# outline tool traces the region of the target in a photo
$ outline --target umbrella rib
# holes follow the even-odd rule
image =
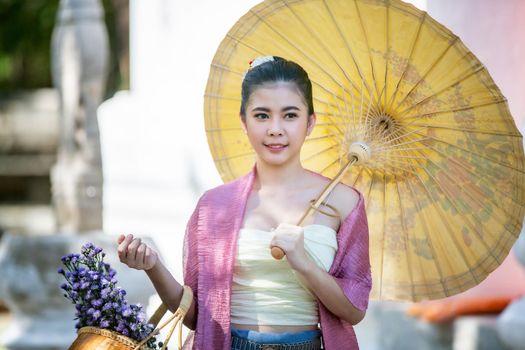
[[[318,98],[314,98],[314,100],[319,102],[325,105],[334,108],[338,108],[336,109],[340,112],[338,113],[330,113],[316,112],[316,114],[323,114],[327,116],[328,118],[332,119],[331,115],[336,116],[337,116],[342,119],[347,120],[348,116],[344,114],[338,104],[334,107],[331,103],[322,100]],[[323,89],[324,89],[334,97],[337,99],[341,100],[341,98],[337,95],[326,89],[322,86],[319,84],[315,83],[315,85],[319,86]],[[342,133],[346,133],[347,127],[347,123],[343,124],[343,126],[345,130],[340,130],[335,124],[337,124],[338,123],[334,123],[334,125],[339,132]],[[348,108],[347,109],[346,99],[343,100],[345,106],[346,111]],[[352,114],[353,112],[353,106],[352,107]],[[352,103],[353,104],[353,100]]]
[[[374,148],[374,153],[380,153],[385,150],[397,150],[397,146],[398,147],[410,144],[418,143],[422,143],[428,138],[422,138],[424,139],[420,139],[409,141],[407,141],[402,143],[398,143],[390,146],[386,146],[378,148]],[[423,148],[425,149],[429,148],[427,147]]]
[[[447,286],[444,281],[443,277],[443,273],[440,266],[437,262],[436,257],[437,255],[430,235],[425,221],[422,217],[420,221],[426,234],[429,249],[432,256],[432,260],[437,271],[439,275],[439,281],[444,291],[447,296],[450,294]],[[422,208],[418,200],[415,200],[416,198],[414,190],[411,183],[407,182],[409,188],[413,199],[413,203],[417,206],[417,212],[422,214]],[[417,173],[417,177],[424,188],[425,186],[423,181]],[[424,272],[424,268],[420,271]],[[426,282],[426,276],[425,279]]]
[[[214,132],[231,131],[239,131],[243,129],[240,127],[231,127],[229,128],[207,128],[206,127],[205,132]]]
[[[451,146],[464,152],[470,154],[474,155],[478,157],[489,161],[505,167],[521,173],[525,173],[525,171],[521,169],[516,168],[509,164],[501,162],[500,161],[483,155],[469,150],[456,145],[445,141],[434,137],[432,136],[427,136],[427,139],[431,139],[438,142]],[[491,150],[495,152],[499,152],[504,153],[503,151],[495,150]],[[422,136],[422,134],[417,133],[417,134]]]
[[[386,109],[387,83],[389,60],[390,51],[389,46],[389,36],[390,14],[390,2],[386,1],[385,4],[385,11],[386,9],[385,18],[385,50],[386,54],[385,71],[384,78],[383,87],[378,95],[378,105],[381,109],[381,114],[385,114]],[[385,101],[382,105],[381,100],[384,95]],[[370,51],[369,49],[369,54],[371,59]]]
[[[456,35],[454,38],[441,54],[436,60],[423,75],[412,87],[406,95],[402,98],[400,102],[397,103],[396,108],[397,109],[415,90],[425,79],[430,72],[438,65],[449,50],[456,44],[459,39]]]
[[[340,37],[343,41],[347,50],[350,55],[359,75],[361,79],[361,81],[365,83],[365,86],[369,92],[370,96],[372,96],[372,92],[371,89],[366,82],[366,80],[360,67],[350,46],[348,43],[346,36],[344,36],[342,31],[332,11],[325,0],[323,0],[323,4],[324,4],[337,30]],[[379,101],[377,101],[377,105],[379,105]]]
[[[230,67],[212,62],[210,66],[215,68],[215,69],[229,72],[240,76],[241,78],[243,75],[243,74],[237,71],[231,69]]]
[[[399,119],[398,121],[402,120],[417,119],[425,117],[430,116],[434,117],[435,115],[442,114],[471,110],[482,107],[499,104],[507,102],[507,101],[504,97],[504,99],[483,103],[477,105],[465,106],[457,108],[455,108],[447,110],[443,110],[432,112],[427,112],[422,114],[414,115],[408,115],[404,117]]]
[[[409,235],[405,219],[404,208],[402,204],[401,192],[399,187],[400,181],[395,173],[394,176],[397,192],[399,206],[401,214],[400,213],[401,224],[404,240],[406,252],[406,256],[409,276],[410,280],[410,284],[411,300],[415,300],[414,278],[412,270],[413,264],[412,266],[409,244]]]
[[[432,94],[413,104],[395,115],[401,120],[404,118],[400,118],[409,111],[420,105],[424,104],[439,95],[445,91],[449,90],[451,88],[456,87],[460,83],[468,79],[472,76],[480,72],[481,71],[487,69],[482,65],[481,65],[469,73],[465,74],[465,75],[449,85],[438,91]]]
[[[237,155],[231,156],[227,156],[219,158],[216,158],[215,161],[225,161],[229,160],[243,157],[251,155],[254,155],[255,152],[251,151],[253,152],[249,152]]]
[[[494,131],[477,129],[473,128],[470,129],[457,127],[449,127],[441,125],[435,125],[415,123],[411,123],[411,125],[418,126],[422,126],[423,128],[422,129],[426,128],[431,129],[445,129],[458,132],[476,133],[483,134],[494,135],[523,138],[522,137],[522,135],[518,133],[507,133]]]
[[[229,100],[239,102],[242,100],[239,98],[230,97],[222,95],[216,94],[205,93],[204,96],[205,97],[215,99]]]
[[[333,133],[329,134],[317,137],[311,137],[305,140],[305,144],[307,142],[311,142],[311,141],[324,139],[329,138],[333,136],[340,135],[340,133]]]
[[[310,155],[306,158],[302,160],[305,161],[309,161],[314,158],[321,155],[322,154],[329,151],[330,150],[338,147],[339,146],[338,144],[334,144],[334,145],[328,147],[316,153]]]
[[[383,182],[382,180],[383,186],[383,206],[382,204],[383,212],[383,223],[382,236],[380,241],[381,243],[381,252],[385,252],[386,219],[387,212],[386,207],[386,174],[384,168],[383,169]],[[381,283],[380,284],[379,291],[380,295],[382,294],[382,290],[383,284],[382,282],[384,277],[384,254],[381,254],[381,260],[380,267],[381,275],[380,279]],[[374,179],[374,177],[371,178]]]
[[[368,52],[370,60],[370,65],[373,83],[375,90],[376,93],[379,97],[379,93],[376,80],[374,68],[372,61],[372,56],[370,50],[370,46],[367,34],[365,29],[363,20],[357,2],[357,0],[354,0],[354,3],[356,10],[361,26],[362,30],[368,50]],[[377,104],[378,102],[378,107],[380,107],[380,102],[378,98]]]
[[[357,181],[361,178],[363,174],[366,169],[364,167],[360,167],[359,171],[352,185],[354,187],[356,187]],[[367,195],[366,199],[367,197],[366,205],[367,205],[365,209],[369,208],[368,207],[368,201],[370,197]]]
[[[417,132],[425,129],[425,127],[421,127],[423,128],[415,129],[417,130],[408,131],[403,134],[397,136],[385,142],[381,143],[381,148],[383,148],[393,143],[393,142],[402,138],[404,138],[412,134],[417,133]]]
[[[317,123],[315,124],[316,128],[318,126],[333,126],[334,124],[337,125],[342,125],[346,123],[344,121],[340,121],[338,122],[331,122]],[[316,114],[323,114],[325,113],[320,113],[316,112]]]
[[[413,55],[415,48],[417,43],[424,23],[427,17],[427,13],[423,11],[423,16],[421,17],[417,31],[413,41],[412,40],[411,46],[410,53],[402,73],[396,84],[396,86],[388,104],[387,108],[384,110],[390,110],[399,90],[400,84],[403,79],[408,71]]]

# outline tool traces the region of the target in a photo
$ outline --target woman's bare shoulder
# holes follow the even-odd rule
[[[359,196],[358,192],[351,187],[342,183],[338,183],[328,198],[328,203],[334,206],[338,210],[341,215],[341,220],[347,217],[353,210],[357,205],[359,200]],[[316,176],[316,179],[323,188],[330,182],[330,178],[320,177]]]
[[[339,183],[335,188],[332,195],[332,203],[339,211],[341,215],[341,219],[344,220],[353,210],[357,205],[359,200],[359,196],[358,192],[351,187],[344,184]]]

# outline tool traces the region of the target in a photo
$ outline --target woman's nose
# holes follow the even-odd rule
[[[271,123],[268,129],[268,135],[271,136],[281,135],[283,134],[283,130],[279,118],[275,118]]]

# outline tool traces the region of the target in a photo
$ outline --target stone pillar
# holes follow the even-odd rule
[[[38,231],[28,235],[6,233],[2,238],[0,249],[0,296],[11,313],[11,319],[8,329],[0,335],[0,346],[12,350],[53,350],[66,349],[75,337],[74,306],[64,297],[59,285],[65,281],[56,271],[61,264],[61,256],[73,252],[79,252],[83,243],[90,242],[103,248],[107,254],[106,259],[118,272],[119,285],[128,291],[126,298],[129,302],[147,305],[150,297],[155,291],[144,272],[130,269],[118,261],[116,250],[116,237],[104,234],[102,230],[102,166],[99,129],[97,119],[97,109],[103,98],[108,62],[108,40],[100,0],[61,0],[52,42],[53,81],[59,93],[60,107],[60,120],[57,162],[51,171],[52,190],[58,227],[56,234],[41,235]],[[150,240],[149,244],[156,248]]]
[[[99,0],[61,0],[52,39],[52,70],[54,84],[59,91],[61,111],[57,164],[53,167],[51,174],[53,200],[56,212],[58,231],[72,233],[102,229],[102,167],[99,130],[97,118],[97,109],[103,99],[108,67],[108,37],[104,21],[104,12]]]

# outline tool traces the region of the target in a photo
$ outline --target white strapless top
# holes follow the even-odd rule
[[[276,260],[271,256],[269,245],[273,236],[273,232],[248,228],[244,228],[239,231],[238,249],[233,278],[231,304],[231,322],[236,324],[265,325],[315,325],[319,322],[318,307],[316,298],[305,286],[300,280],[299,275],[292,270],[286,259]],[[303,227],[304,231],[304,244],[306,253],[319,267],[326,271],[330,270],[337,248],[336,231],[325,225],[312,224]]]

